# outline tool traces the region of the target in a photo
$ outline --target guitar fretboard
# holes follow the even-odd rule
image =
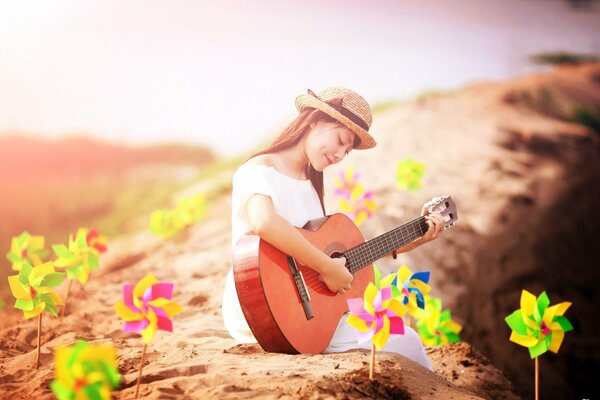
[[[374,262],[395,250],[403,246],[424,235],[429,228],[422,216],[413,220],[386,233],[345,251],[343,255],[347,260],[347,266],[350,272],[353,273]]]

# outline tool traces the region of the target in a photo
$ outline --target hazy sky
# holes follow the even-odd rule
[[[426,0],[412,1],[354,0],[152,1],[146,0],[0,1],[0,132],[21,131],[55,137],[78,132],[125,143],[146,143],[173,141],[205,144],[225,155],[236,154],[273,135],[295,115],[294,98],[308,88],[317,92],[326,86],[343,85],[360,92],[372,103],[408,97],[425,90],[457,87],[469,82],[484,79],[502,79],[534,70],[527,62],[528,53],[557,50],[600,53],[600,9],[585,12],[571,9],[561,0]]]

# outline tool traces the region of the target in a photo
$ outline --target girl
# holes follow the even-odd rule
[[[371,110],[364,98],[349,89],[341,87],[332,87],[322,91],[318,96],[311,91],[296,98],[296,106],[300,114],[275,140],[269,148],[254,155],[238,168],[233,177],[232,208],[232,242],[234,246],[240,237],[250,231],[303,264],[317,271],[331,292],[343,294],[351,288],[353,277],[345,266],[346,258],[330,258],[306,239],[295,227],[303,227],[307,221],[325,216],[323,178],[323,169],[340,161],[353,150],[367,149],[375,146],[376,142],[368,132],[372,122]],[[225,286],[222,310],[225,327],[233,338],[242,343],[252,343],[256,342],[242,312],[236,290],[232,270],[229,271]],[[392,335],[382,350],[399,353],[418,362],[427,368],[432,369],[419,337],[413,329],[406,327],[404,335]],[[356,331],[345,322],[345,314],[341,319],[330,343],[324,352],[340,352],[355,348],[370,349],[370,343],[356,344]],[[424,236],[397,250],[397,253],[409,251],[438,237],[444,226],[440,215],[425,215],[429,228]]]

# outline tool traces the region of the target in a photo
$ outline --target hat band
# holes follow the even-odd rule
[[[343,104],[343,99],[339,98],[326,101],[317,96],[312,90],[308,89],[307,91],[309,95],[310,95],[327,104],[359,126],[363,129],[368,132],[369,126],[359,117],[355,114],[349,110],[343,107],[342,102]]]

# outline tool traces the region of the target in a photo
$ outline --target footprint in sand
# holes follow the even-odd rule
[[[198,296],[194,296],[187,304],[191,306],[201,306],[208,301],[208,297],[204,295],[196,295]]]
[[[168,368],[154,373],[143,374],[141,381],[142,384],[146,384],[158,381],[184,376],[192,376],[204,374],[208,373],[208,366],[204,364],[199,364],[197,365],[191,365]],[[124,377],[125,382],[121,387],[126,388],[131,387],[137,383],[137,372],[134,372]]]

